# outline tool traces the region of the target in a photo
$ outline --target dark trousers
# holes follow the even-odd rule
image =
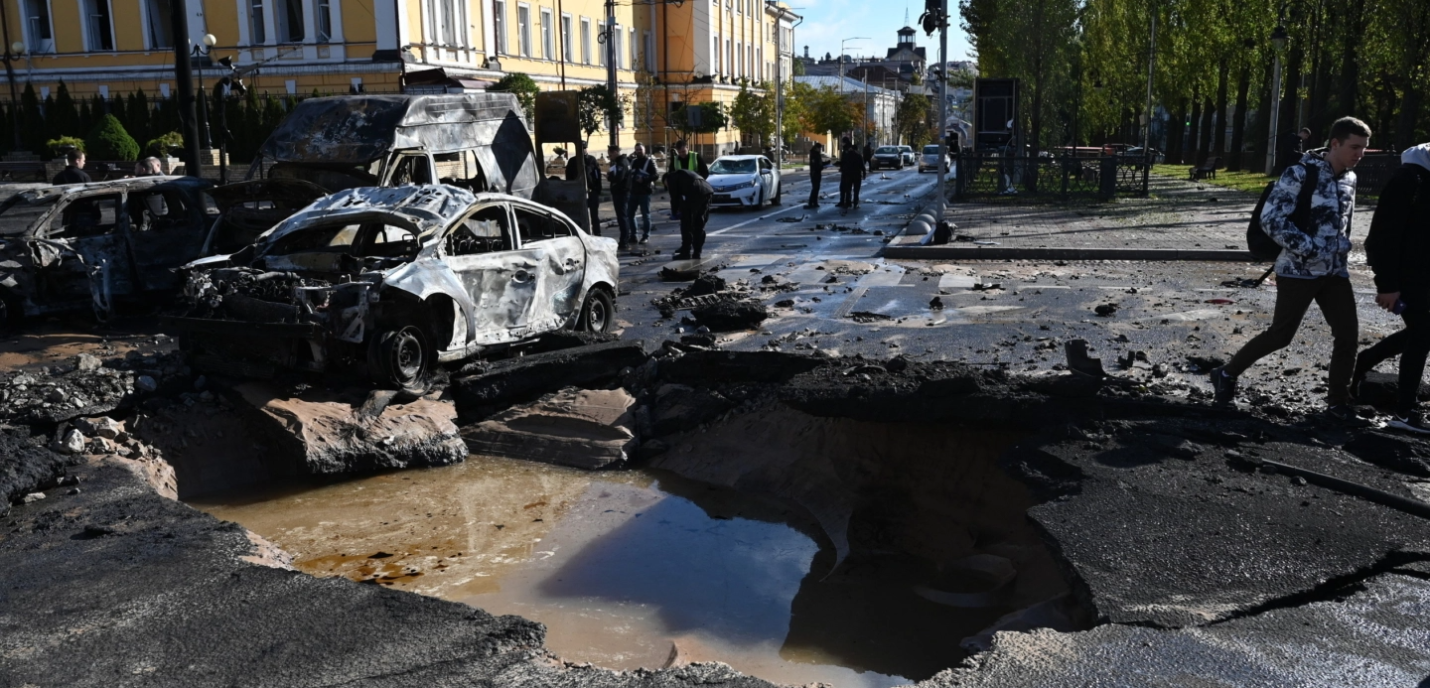
[[[862,176],[856,176],[852,181],[852,205],[857,208],[859,204],[859,200],[862,186]]]
[[[810,176],[811,188],[810,195],[807,205],[812,208],[819,206],[819,194],[822,180],[820,174],[815,174]]]
[[[708,218],[711,199],[707,197],[685,198],[682,203],[681,224],[681,244],[676,253],[681,254],[689,253],[693,256],[700,255],[706,237],[705,228]]]
[[[1387,359],[1400,355],[1399,367],[1397,411],[1405,416],[1416,408],[1427,357],[1430,353],[1430,286],[1420,288],[1403,290],[1400,298],[1407,305],[1401,315],[1406,327],[1386,337],[1360,354],[1356,361],[1357,372],[1367,372]]]
[[[1269,329],[1247,342],[1225,367],[1227,375],[1238,376],[1258,360],[1290,344],[1312,302],[1317,304],[1332,331],[1333,347],[1329,370],[1327,401],[1332,405],[1349,403],[1348,388],[1356,358],[1358,322],[1352,287],[1349,278],[1326,276],[1310,279],[1279,277],[1277,281],[1277,294],[1272,324]]]
[[[619,231],[618,243],[622,244],[635,243],[636,241],[629,214],[629,198],[627,194],[612,192],[612,202]]]
[[[587,204],[590,216],[590,233],[596,236],[601,236],[599,212],[600,199],[599,195],[588,196]]]
[[[852,199],[855,180],[854,175],[841,174],[839,190],[839,200],[838,207],[847,208],[852,206]]]

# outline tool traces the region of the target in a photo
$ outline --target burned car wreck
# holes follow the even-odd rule
[[[526,342],[551,331],[573,327],[600,333],[611,327],[618,274],[614,240],[590,236],[561,213],[527,200],[504,194],[477,194],[449,185],[349,189],[321,199],[260,236],[256,242],[233,254],[202,259],[190,265],[184,292],[188,313],[167,320],[179,330],[181,347],[195,368],[245,376],[270,376],[282,369],[317,372],[364,372],[378,385],[420,394],[437,364],[457,362],[491,350]]]
[[[119,301],[170,293],[181,283],[174,269],[203,255],[204,241],[220,212],[209,194],[210,182],[189,177],[150,176],[91,183],[41,187],[18,192],[0,204],[0,326],[12,324],[24,317],[90,308],[100,320],[107,319]]]

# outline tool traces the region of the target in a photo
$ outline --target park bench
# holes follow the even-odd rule
[[[1202,164],[1189,169],[1189,179],[1194,180],[1198,180],[1207,178],[1216,179],[1216,169],[1221,165],[1221,158],[1214,156],[1209,158]]]
[[[48,181],[46,164],[40,161],[0,162],[0,180],[7,181],[30,181],[43,182]]]

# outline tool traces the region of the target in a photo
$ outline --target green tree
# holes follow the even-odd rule
[[[104,115],[96,126],[85,139],[85,150],[88,155],[100,160],[129,161],[137,159],[140,150],[138,144],[125,130],[117,118],[112,115]]]
[[[742,83],[740,91],[732,103],[729,115],[730,122],[743,133],[754,137],[761,146],[768,144],[775,128],[775,105],[773,95],[767,91],[757,92],[750,89],[747,84]]]
[[[585,134],[588,145],[590,137],[602,127],[603,121],[606,126],[620,126],[623,121],[623,110],[620,101],[614,93],[604,85],[594,85],[581,89],[578,93],[577,114],[579,125]]]
[[[53,102],[46,110],[46,121],[52,138],[67,136],[78,136],[88,130],[82,124],[77,106],[64,82],[60,81],[57,87]]]
[[[486,90],[497,92],[509,92],[515,94],[528,122],[532,123],[534,115],[536,96],[539,91],[538,87],[528,74],[513,71],[505,76]]]
[[[894,114],[894,126],[895,134],[909,145],[919,148],[930,140],[930,114],[932,106],[931,100],[927,95],[914,93],[905,93]]]
[[[807,132],[842,134],[854,130],[861,120],[862,111],[862,93],[859,102],[855,102],[848,94],[841,94],[832,87],[824,87],[816,90],[812,89],[803,95],[805,101],[801,110],[801,123]]]
[[[791,68],[791,74],[794,76],[806,76],[806,67],[804,63],[801,59],[796,58],[792,61]]]

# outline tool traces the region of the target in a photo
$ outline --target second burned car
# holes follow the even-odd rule
[[[421,393],[433,367],[526,341],[568,326],[601,333],[611,327],[618,274],[615,241],[586,234],[564,215],[528,200],[496,193],[475,194],[449,185],[349,189],[321,199],[261,235],[254,243],[231,255],[208,258],[190,264],[185,292],[190,312],[170,320],[181,331],[180,345],[197,368],[234,374],[267,376],[281,369],[308,371],[364,370],[379,386]]]

